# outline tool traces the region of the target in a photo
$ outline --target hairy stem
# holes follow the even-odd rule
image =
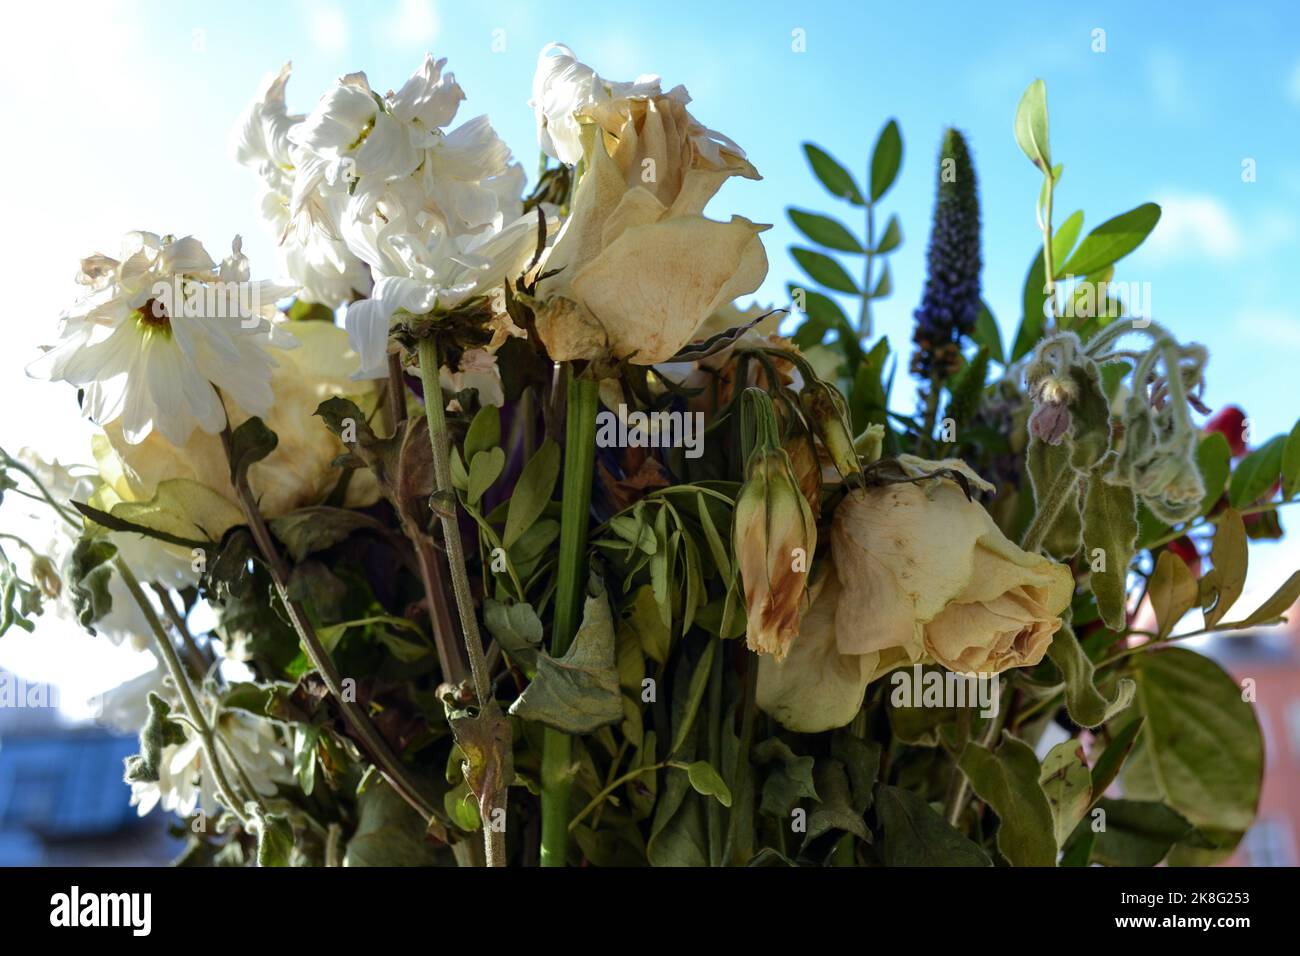
[[[427,422],[433,457],[436,507],[442,525],[447,562],[461,622],[473,685],[481,716],[496,707],[486,663],[456,515],[456,498],[451,479],[449,442],[439,376],[439,357],[436,337],[430,336],[421,340],[418,348]],[[489,866],[505,866],[504,832],[491,824],[494,811],[506,809],[508,781],[498,781],[489,787],[492,792],[478,795],[489,811],[483,822],[486,861]]]

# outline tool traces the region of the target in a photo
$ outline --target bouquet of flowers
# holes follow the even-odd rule
[[[153,647],[160,669],[111,693],[108,710],[140,735],[124,775],[138,810],[175,813],[188,865],[1143,865],[1216,861],[1232,852],[1257,810],[1264,751],[1250,691],[1179,639],[1276,623],[1300,594],[1300,573],[1253,613],[1230,615],[1246,581],[1248,539],[1282,534],[1276,510],[1300,493],[1300,428],[1251,450],[1234,408],[1198,427],[1209,352],[1135,312],[1115,268],[1156,226],[1160,208],[1147,203],[1083,234],[1081,211],[1054,225],[1053,200],[1063,172],[1050,155],[1045,87],[1032,83],[1015,113],[1014,136],[1041,177],[1036,238],[1018,333],[1008,347],[981,296],[980,204],[972,152],[957,129],[943,133],[925,287],[908,364],[919,391],[915,412],[890,409],[896,366],[889,341],[872,336],[872,304],[891,293],[889,260],[903,245],[898,218],[875,225],[903,158],[897,123],[883,127],[862,182],[818,146],[804,147],[816,179],[867,222],[864,236],[819,211],[788,211],[811,245],[791,250],[803,272],[782,308],[738,307],[768,276],[761,224],[703,213],[727,179],[760,177],[740,146],[700,122],[688,93],[651,75],[611,82],[554,43],[541,52],[531,94],[543,164],[533,189],[486,117],[458,118],[464,94],[444,61],[429,57],[397,92],[377,92],[360,72],[341,77],[306,115],[288,112],[289,66],[267,80],[235,130],[235,158],[255,172],[286,280],[257,281],[237,237],[220,262],[194,237],[132,231],[118,253],[81,260],[83,295],[30,372],[69,386],[98,431],[84,465],[62,465],[26,451],[0,458],[5,507],[43,507],[56,530],[48,543],[5,537],[0,633],[52,610],[111,640]]]

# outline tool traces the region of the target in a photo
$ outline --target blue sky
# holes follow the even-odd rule
[[[603,75],[622,80],[649,71],[690,88],[697,117],[742,144],[765,180],[729,183],[709,211],[775,224],[765,237],[772,268],[759,300],[781,305],[784,283],[799,275],[785,250],[796,238],[783,211],[789,205],[854,215],[827,200],[807,169],[799,144],[815,140],[862,175],[877,130],[896,116],[906,141],[902,173],[881,208],[900,215],[906,243],[892,258],[895,292],[877,311],[877,327],[904,350],[922,283],[936,153],[945,125],[965,131],[977,161],[984,225],[985,293],[1007,337],[1014,332],[1025,271],[1039,239],[1033,217],[1039,177],[1014,144],[1011,124],[1020,92],[1036,76],[1048,82],[1053,159],[1065,165],[1056,221],[1082,207],[1087,228],[1151,199],[1166,212],[1148,246],[1122,263],[1117,278],[1151,283],[1152,315],[1182,337],[1211,346],[1208,402],[1245,406],[1261,438],[1289,428],[1300,410],[1300,311],[1293,289],[1300,244],[1300,6],[1283,0],[1229,6],[1204,3],[681,3],[321,3],[49,2],[7,10],[0,59],[7,155],[7,226],[0,241],[12,303],[0,370],[5,446],[36,444],[65,458],[86,458],[71,394],[24,378],[21,369],[76,291],[71,279],[78,258],[98,249],[112,254],[126,229],[193,233],[217,253],[239,232],[254,263],[272,271],[272,242],[257,226],[253,175],[230,159],[229,130],[265,75],[291,58],[290,108],[306,112],[334,76],[365,69],[376,88],[396,87],[416,68],[425,49],[446,58],[468,95],[461,118],[487,112],[531,175],[538,157],[528,96],[537,53],[545,41],[561,40]],[[1256,182],[1241,181],[1245,159],[1255,160]],[[806,52],[791,50],[795,29],[804,30]],[[894,397],[901,408],[912,400],[905,382]],[[1105,52],[1093,52],[1098,29],[1105,31]]]

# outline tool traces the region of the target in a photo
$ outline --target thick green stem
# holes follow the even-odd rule
[[[496,707],[485,658],[456,515],[456,499],[450,471],[450,448],[439,376],[439,357],[436,337],[430,336],[420,340],[418,349],[427,423],[433,456],[436,508],[442,525],[445,553],[461,622],[480,718]],[[488,812],[484,814],[483,827],[486,860],[488,867],[505,865],[504,831],[495,826],[496,810],[505,811],[509,780],[486,784],[490,792],[479,795],[481,804]]]
[[[562,511],[554,621],[550,652],[553,657],[560,657],[568,650],[578,626],[586,588],[586,557],[592,478],[595,466],[595,438],[598,387],[596,382],[579,379],[568,369],[566,442],[562,499]],[[572,784],[571,745],[569,736],[547,727],[544,731],[542,765],[542,830],[540,860],[542,866],[565,866],[567,854],[570,798]]]

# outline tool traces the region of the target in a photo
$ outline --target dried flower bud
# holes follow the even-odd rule
[[[813,512],[800,489],[788,454],[779,449],[757,450],[751,460],[748,476],[737,500],[733,526],[733,546],[739,562],[748,615],[747,644],[753,650],[783,660],[798,630],[807,592],[808,573],[818,537]]]
[[[830,387],[821,382],[807,386],[801,396],[803,407],[819,438],[829,453],[832,462],[842,477],[847,478],[851,475],[861,473],[861,467],[852,437],[845,422],[845,414],[838,396]]]
[[[62,589],[62,581],[53,562],[46,555],[36,555],[33,559],[31,565],[32,578],[44,595],[51,600],[55,600],[60,596]]]

